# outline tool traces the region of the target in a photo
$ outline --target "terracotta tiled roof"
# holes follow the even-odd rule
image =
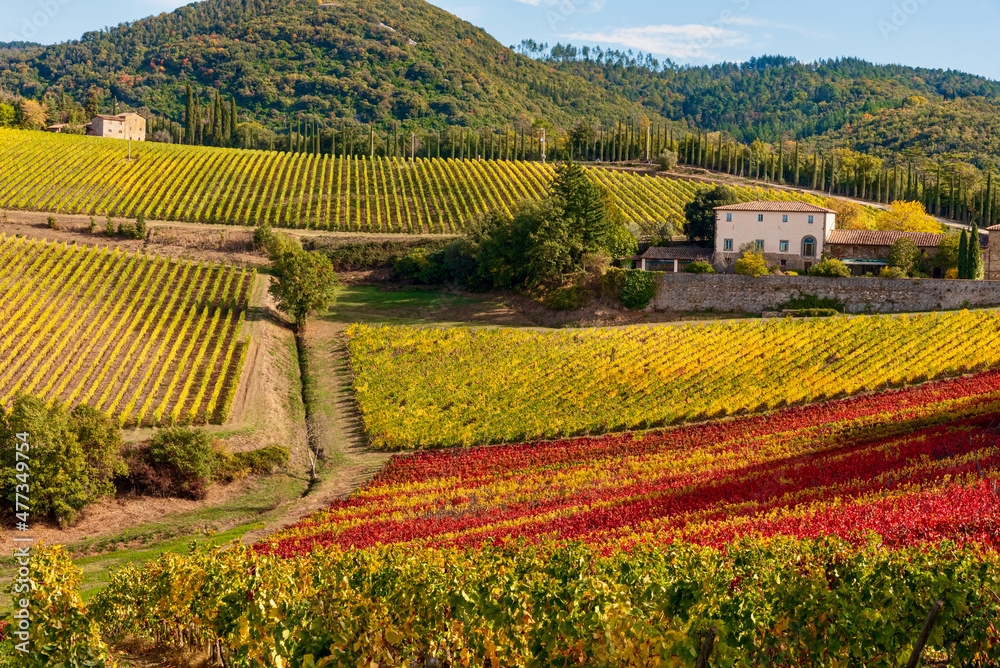
[[[930,233],[872,230],[860,230],[838,229],[832,231],[826,240],[826,244],[834,244],[864,246],[890,246],[900,238],[911,238],[918,247],[938,247],[945,235]]]
[[[707,261],[711,260],[713,253],[712,249],[707,249],[695,246],[676,246],[672,247],[650,247],[641,257],[645,259],[656,260],[703,260]]]
[[[741,211],[764,212],[795,212],[818,213],[836,213],[835,211],[800,201],[753,201],[738,204],[716,207],[715,211]]]
[[[110,121],[122,121],[126,120],[126,117],[130,115],[139,115],[134,112],[126,112],[117,116],[109,115],[102,115],[100,114],[94,117]]]

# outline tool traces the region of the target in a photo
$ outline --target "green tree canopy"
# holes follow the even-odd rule
[[[696,194],[694,200],[685,205],[686,233],[689,240],[702,246],[707,247],[714,243],[716,230],[716,207],[735,204],[739,201],[735,192],[729,187],[720,185],[709,188],[702,188]]]
[[[56,402],[50,405],[38,397],[22,395],[15,398],[10,410],[0,407],[0,487],[12,509],[18,484],[29,484],[19,478],[16,452],[23,451],[28,455],[30,464],[30,512],[32,517],[48,517],[64,524],[72,522],[82,509],[102,496],[113,493],[112,477],[124,471],[120,453],[120,436],[116,427],[107,416],[87,407],[75,409],[71,415],[62,404]],[[17,434],[26,434],[27,446],[20,446],[24,442]]]
[[[307,252],[294,245],[281,243],[272,258],[272,269],[275,275],[268,291],[275,297],[279,309],[293,318],[298,332],[302,334],[305,330],[308,316],[312,313],[330,306],[335,299],[338,280],[330,259],[321,253]]]

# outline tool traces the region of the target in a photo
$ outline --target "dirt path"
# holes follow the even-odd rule
[[[362,421],[351,391],[351,376],[344,334],[345,324],[317,318],[310,322],[305,336],[306,376],[305,396],[309,406],[309,430],[312,442],[319,450],[318,475],[319,481],[301,498],[289,504],[282,514],[259,530],[244,535],[244,544],[260,540],[276,530],[328,505],[330,501],[351,493],[374,475],[389,458],[388,454],[370,450],[364,442]]]

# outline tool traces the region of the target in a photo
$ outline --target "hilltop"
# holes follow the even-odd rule
[[[326,126],[341,119],[387,124],[392,121],[409,121],[426,127],[446,125],[499,126],[541,118],[566,126],[585,113],[609,118],[630,115],[636,107],[622,96],[509,50],[482,30],[421,0],[398,4],[384,0],[347,0],[319,5],[315,0],[209,0],[103,31],[87,32],[80,40],[24,51],[0,52],[0,87],[32,97],[66,90],[82,103],[92,87],[101,91],[106,105],[114,95],[119,102],[182,121],[185,85],[190,82],[198,89],[212,88],[234,97],[243,112],[272,128],[284,127],[292,117],[305,117]]]
[[[695,67],[650,67],[647,61],[614,51],[584,51],[572,46],[557,45],[549,54],[535,54],[562,73],[584,79],[601,88],[624,95],[654,114],[712,131],[723,131],[739,142],[776,142],[779,136],[812,142],[820,147],[842,146],[887,157],[893,153],[958,158],[982,169],[997,164],[997,136],[1000,129],[1000,82],[958,71],[875,64],[852,57],[804,64],[791,57],[767,56],[745,62]]]

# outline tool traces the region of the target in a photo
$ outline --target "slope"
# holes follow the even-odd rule
[[[198,89],[214,88],[231,97],[255,119],[272,127],[283,127],[291,114],[308,114],[310,119],[326,125],[339,118],[365,122],[411,121],[426,125],[456,123],[476,125],[503,124],[542,117],[564,125],[585,112],[617,117],[630,112],[632,105],[621,96],[510,51],[483,31],[421,0],[397,3],[386,0],[352,0],[320,4],[313,0],[208,0],[104,31],[88,32],[81,39],[36,50],[0,51],[0,87],[34,97],[65,90],[82,103],[94,87],[108,104],[112,96],[129,106],[150,108],[181,122],[183,86],[190,82]]]

